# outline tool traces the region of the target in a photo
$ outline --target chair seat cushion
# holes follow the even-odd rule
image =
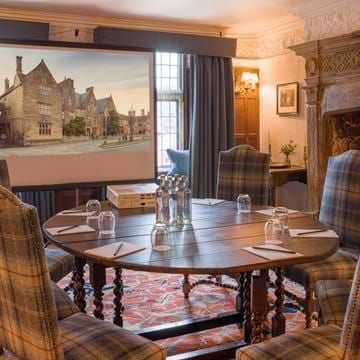
[[[291,332],[272,339],[267,340],[262,343],[238,349],[236,353],[236,360],[262,360],[266,359],[283,360],[321,360],[330,359],[334,360],[338,359],[342,359],[342,352],[339,345],[341,334],[341,329],[333,325],[328,325],[314,329],[297,332]]]
[[[45,248],[47,262],[51,280],[57,282],[60,280],[74,269],[74,256],[57,247],[49,246]]]
[[[349,279],[353,278],[356,265],[356,261],[352,254],[342,251],[337,251],[334,255],[322,261],[297,265],[288,267],[285,268],[285,276],[294,281],[308,288],[314,288],[316,283],[318,280],[345,279]]]
[[[59,322],[61,333],[61,339],[64,350],[64,358],[67,360],[96,360],[100,359],[109,360],[143,360],[147,359],[156,360],[161,360],[166,358],[166,351],[151,341],[110,323],[110,322],[100,320],[86,315],[82,313],[77,313]]]
[[[58,317],[58,320],[61,320],[74,314],[79,312],[80,311],[77,307],[65,292],[65,291],[60,288],[52,281],[50,281],[50,284],[52,292],[54,296],[55,303]]]
[[[316,283],[315,293],[318,301],[320,310],[321,320],[323,324],[333,324],[342,327],[343,325],[346,310],[351,288],[351,280],[322,280]]]

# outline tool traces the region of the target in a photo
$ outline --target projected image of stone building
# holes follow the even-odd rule
[[[16,56],[16,72],[12,85],[6,77],[5,81],[5,91],[0,96],[0,145],[28,146],[42,144],[51,144],[65,142],[104,139],[116,137],[123,140],[133,140],[137,138],[148,138],[150,134],[150,116],[143,109],[138,116],[131,105],[127,115],[118,113],[112,94],[105,98],[97,99],[95,95],[95,88],[91,86],[86,88],[85,92],[77,92],[74,79],[65,77],[63,81],[57,83],[43,59],[30,73],[24,74],[22,70],[22,57]]]

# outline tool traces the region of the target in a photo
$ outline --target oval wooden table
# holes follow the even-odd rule
[[[123,291],[122,269],[156,272],[185,274],[183,287],[186,293],[191,289],[188,274],[221,275],[239,274],[239,284],[235,312],[213,319],[203,319],[192,321],[186,321],[174,328],[148,329],[138,332],[144,336],[154,340],[225,325],[244,322],[244,339],[246,343],[263,341],[263,323],[269,310],[267,298],[268,269],[273,269],[277,275],[275,292],[276,298],[272,326],[273,337],[285,332],[285,317],[283,313],[283,266],[319,261],[332,255],[338,249],[338,239],[334,238],[315,237],[292,238],[285,233],[282,246],[302,254],[304,256],[275,260],[270,260],[245,251],[244,247],[259,245],[264,243],[264,224],[270,217],[255,211],[266,207],[254,208],[250,214],[237,214],[235,202],[226,202],[215,205],[193,205],[193,223],[170,231],[172,246],[168,251],[156,251],[151,248],[150,234],[155,217],[152,209],[137,209],[119,210],[106,201],[102,206],[102,210],[110,210],[116,215],[116,224],[115,233],[111,235],[99,235],[98,231],[89,233],[52,236],[47,229],[54,227],[83,224],[87,221],[85,217],[56,215],[48,220],[43,226],[44,233],[51,242],[75,256],[76,260],[75,293],[75,302],[84,313],[86,306],[84,286],[84,267],[87,262],[90,267],[90,281],[94,289],[94,315],[98,318],[103,319],[102,289],[105,284],[105,272],[108,267],[114,268],[114,323],[122,326],[123,307],[122,303]],[[92,256],[84,251],[120,241],[143,246],[147,249],[113,260],[109,260]],[[289,215],[289,228],[311,229],[324,227],[318,221],[299,212]],[[233,353],[234,348],[241,346],[240,341],[233,346],[220,346],[218,356]],[[97,230],[97,220],[89,220],[88,224]],[[209,358],[208,352],[204,358]]]

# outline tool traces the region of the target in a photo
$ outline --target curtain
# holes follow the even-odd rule
[[[216,191],[219,151],[226,150],[233,146],[234,138],[234,108],[232,68],[231,58],[226,58],[195,55],[191,56],[189,89],[190,93],[189,105],[190,115],[190,171],[191,185],[194,197],[204,198],[205,197],[215,197]]]

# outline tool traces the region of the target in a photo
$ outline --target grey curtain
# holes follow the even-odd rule
[[[219,151],[228,149],[233,146],[234,138],[234,107],[232,69],[232,65],[231,58],[226,58],[195,55],[191,56],[189,89],[190,93],[189,99],[190,121],[190,169],[191,185],[194,197],[204,198],[205,197],[215,197],[216,189]]]

